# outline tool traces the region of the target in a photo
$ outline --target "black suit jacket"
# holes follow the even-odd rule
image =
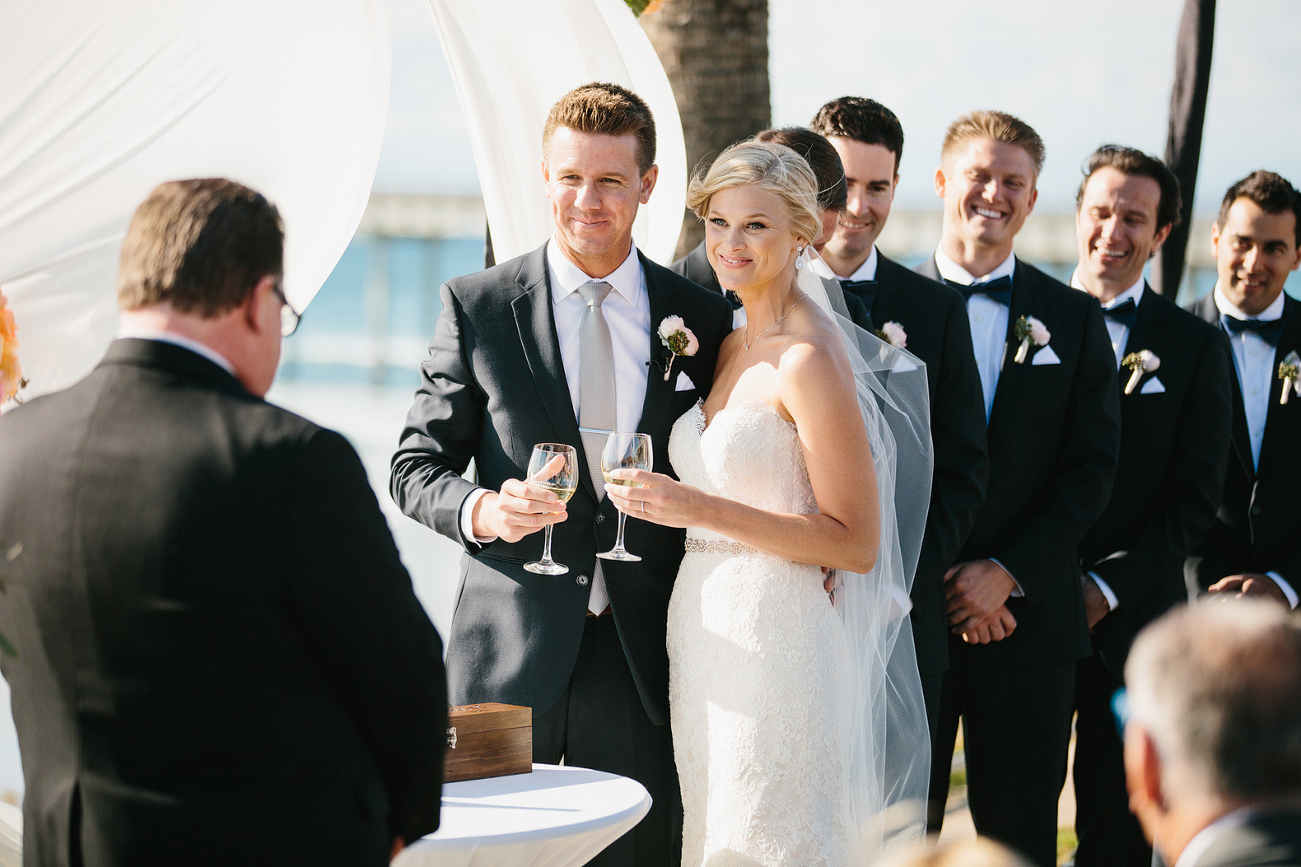
[[[1150,350],[1161,360],[1158,370],[1145,374],[1130,394],[1123,393],[1132,371],[1122,367],[1118,383],[1121,411],[1121,449],[1115,485],[1107,508],[1079,545],[1082,570],[1095,572],[1115,593],[1120,606],[1094,627],[1094,643],[1104,663],[1117,678],[1122,678],[1125,659],[1136,632],[1173,606],[1187,600],[1183,574],[1183,562],[1211,525],[1219,499],[1230,443],[1232,361],[1227,340],[1223,334],[1145,286],[1124,353]],[[1143,394],[1157,382],[1165,391]]]
[[[1293,810],[1267,811],[1262,810],[1242,825],[1229,829],[1217,836],[1193,867],[1301,867],[1301,811]]]
[[[985,494],[988,477],[986,426],[979,374],[973,353],[969,322],[962,295],[947,285],[914,273],[878,253],[875,292],[871,294],[870,314],[877,323],[897,322],[906,330],[907,350],[926,363],[934,460],[934,474],[925,534],[912,589],[914,633],[921,676],[926,677],[942,673],[948,664],[947,618],[943,579],[968,537]],[[858,299],[867,304],[866,291]],[[846,289],[848,298],[856,294]]]
[[[447,707],[439,637],[418,602],[357,455],[342,437],[254,397],[217,365],[186,349],[153,340],[118,340],[92,374],[68,390],[38,399],[0,418],[0,538],[24,547],[8,570],[0,629],[17,647],[18,658],[3,657],[25,769],[24,844],[26,865],[68,865],[78,850],[85,865],[268,864],[385,864],[393,834],[411,841],[437,828]]]
[[[578,654],[597,551],[614,546],[617,511],[604,494],[603,481],[590,478],[556,337],[545,247],[479,273],[449,281],[441,289],[443,308],[392,468],[391,493],[403,512],[463,545],[466,551],[448,648],[449,689],[454,703],[501,701],[547,711],[563,693]],[[637,563],[604,561],[603,566],[612,611],[632,675],[650,719],[660,725],[668,722],[667,605],[684,548],[685,531],[629,518],[625,545],[644,559]],[[641,256],[649,295],[651,359],[658,364],[667,354],[654,330],[664,317],[679,314],[701,343],[696,356],[677,358],[667,381],[658,367],[650,368],[639,431],[652,435],[654,470],[672,474],[667,448],[672,424],[710,389],[721,339],[731,331],[731,310],[723,299]],[[476,485],[461,477],[473,458],[481,486],[497,491],[505,480],[524,478],[534,443],[566,442],[578,449],[582,483],[568,504],[568,519],[554,527],[553,558],[571,568],[567,576],[539,576],[525,571],[524,563],[541,558],[543,532],[512,543],[499,539],[483,546],[461,535],[459,509]],[[676,391],[680,374],[685,374],[696,387]]]
[[[957,561],[994,558],[1004,565],[1024,590],[1024,597],[1010,598],[1006,604],[1018,623],[1015,633],[1002,641],[972,648],[1007,664],[1044,664],[1083,658],[1092,653],[1083,606],[1077,545],[1105,508],[1112,486],[1119,453],[1120,417],[1115,359],[1098,302],[1092,297],[1064,285],[1017,258],[1003,361],[988,425],[989,479],[986,497]],[[1020,316],[1035,316],[1047,326],[1059,363],[1034,365],[1033,358],[1045,348],[1033,350],[1022,365],[1013,360],[1019,345],[1013,333]],[[933,258],[917,269],[925,276],[941,280]]]
[[[1280,403],[1282,380],[1277,377],[1278,364],[1292,351],[1301,352],[1301,302],[1285,296],[1283,315],[1285,330],[1276,350],[1271,371],[1270,396],[1258,467],[1254,466],[1239,378],[1232,367],[1233,415],[1232,446],[1219,507],[1212,526],[1185,565],[1185,577],[1191,589],[1203,591],[1228,574],[1277,572],[1295,588],[1301,588],[1301,469],[1295,450],[1301,441],[1301,401],[1294,393],[1286,406]],[[1221,321],[1211,292],[1187,308],[1204,320],[1219,327]]]

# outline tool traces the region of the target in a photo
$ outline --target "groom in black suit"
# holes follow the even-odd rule
[[[897,181],[904,136],[896,115],[878,102],[858,97],[842,97],[822,106],[810,126],[829,139],[845,168],[849,196],[835,232],[822,249],[822,260],[849,296],[864,302],[877,328],[893,322],[904,330],[907,350],[926,364],[934,458],[934,476],[924,538],[911,592],[914,636],[933,748],[939,719],[939,702],[943,673],[948,667],[948,633],[943,578],[964,544],[985,493],[988,468],[985,419],[968,321],[961,294],[947,285],[918,275],[884,256],[874,245],[888,217]],[[949,758],[939,758],[947,772]]]
[[[1120,739],[1111,705],[1114,693],[1121,688],[1125,660],[1137,631],[1172,607],[1186,601],[1182,564],[1214,519],[1229,451],[1231,406],[1229,346],[1221,333],[1147,287],[1142,270],[1180,217],[1179,182],[1160,160],[1131,148],[1105,144],[1090,157],[1077,198],[1078,266],[1071,284],[1100,300],[1120,375],[1122,438],[1116,481],[1107,509],[1081,541],[1082,589],[1095,653],[1076,668],[1075,706],[1077,713],[1073,779],[1076,799],[1077,867],[1149,867],[1153,853],[1129,807]]]
[[[88,377],[65,391],[35,399],[0,418],[0,551],[21,543],[21,555],[6,565],[0,629],[18,651],[0,658],[10,688],[25,777],[23,850],[27,865],[386,865],[395,850],[438,827],[447,707],[440,639],[417,600],[358,456],[342,437],[263,401],[279,361],[281,336],[298,323],[281,290],[283,232],[277,212],[260,194],[228,180],[208,179],[163,183],[137,210],[123,244],[118,282],[122,335]]]
[[[1211,233],[1218,274],[1216,288],[1189,308],[1194,313],[1228,333],[1234,365],[1232,449],[1218,513],[1206,537],[1187,562],[1184,573],[1191,591],[1266,596],[1295,610],[1301,589],[1301,466],[1295,454],[1301,439],[1301,397],[1296,388],[1298,378],[1285,375],[1301,366],[1301,303],[1283,293],[1287,275],[1301,267],[1301,195],[1285,178],[1262,169],[1244,178],[1228,189]]]
[[[977,111],[955,120],[946,133],[934,187],[944,201],[943,236],[934,258],[917,270],[933,279],[945,279],[965,295],[988,429],[989,484],[972,531],[945,581],[951,623],[950,664],[943,687],[938,756],[951,754],[959,715],[963,718],[970,807],[977,832],[1009,844],[1045,867],[1056,863],[1057,803],[1066,773],[1076,661],[1092,654],[1084,610],[1077,545],[1107,504],[1119,455],[1120,419],[1115,360],[1099,305],[1091,297],[1061,284],[1012,255],[1014,239],[1034,205],[1044,151],[1041,139],[1025,122],[1001,112]],[[947,791],[948,769],[941,760],[934,765],[931,799],[941,800]]]
[[[654,121],[643,100],[615,84],[590,84],[571,91],[552,108],[543,134],[543,175],[555,222],[554,237],[537,251],[442,286],[442,312],[393,466],[390,490],[404,512],[462,545],[467,550],[449,641],[449,685],[453,702],[500,701],[534,708],[534,759],[616,772],[644,783],[655,802],[645,820],[590,863],[606,866],[678,864],[681,808],[668,721],[667,605],[684,548],[684,531],[629,518],[626,543],[642,562],[598,561],[596,554],[614,547],[617,512],[604,494],[598,463],[608,428],[651,434],[656,471],[671,472],[667,449],[672,424],[709,391],[719,344],[731,328],[731,311],[726,301],[643,257],[630,236],[638,205],[648,201],[656,181]],[[582,484],[567,505],[523,482],[534,443],[565,442],[578,449]],[[655,332],[668,316],[679,316],[700,342],[694,356],[672,358]],[[554,522],[554,558],[570,568],[565,576],[536,576],[523,568],[542,553],[541,527]],[[601,422],[596,386],[614,391],[614,412]],[[461,477],[473,459],[479,484]],[[609,335],[605,343],[591,343],[593,331]]]

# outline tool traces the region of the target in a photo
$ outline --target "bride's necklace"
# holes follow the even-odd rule
[[[769,326],[757,335],[753,340],[756,341],[775,327],[780,324],[799,302],[809,296],[801,294],[787,309],[780,317]],[[744,349],[748,351],[752,343],[748,336],[748,318],[747,320],[745,334],[743,338]]]

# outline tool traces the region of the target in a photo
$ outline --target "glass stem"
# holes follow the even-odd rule
[[[553,524],[547,524],[544,528],[544,549],[541,562],[549,566],[553,563],[551,550],[552,548],[552,534]]]
[[[624,542],[624,536],[626,516],[625,512],[619,511],[618,516],[618,528],[616,544],[613,550],[621,552],[625,551]]]

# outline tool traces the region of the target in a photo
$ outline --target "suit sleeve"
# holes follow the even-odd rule
[[[442,309],[426,359],[420,366],[421,380],[391,464],[390,494],[404,514],[430,527],[474,553],[481,547],[461,534],[460,509],[465,500],[478,486],[462,477],[478,447],[486,397],[473,378],[463,340],[463,314],[458,299],[446,283],[441,288]]]
[[[1162,484],[1163,500],[1160,509],[1153,513],[1139,541],[1130,551],[1117,552],[1091,567],[1114,592],[1121,609],[1139,604],[1168,574],[1181,572],[1184,561],[1211,526],[1219,503],[1230,447],[1233,412],[1231,384],[1232,366],[1227,341],[1217,333],[1206,345],[1198,360],[1191,387],[1179,412],[1168,472]]]
[[[290,606],[312,645],[318,649],[325,675],[337,688],[341,701],[348,707],[378,767],[389,802],[389,834],[412,841],[438,828],[447,716],[447,693],[440,638],[416,596],[358,456],[340,435],[319,429],[306,444],[294,483],[288,524],[291,538],[299,541],[296,567],[288,579]]]
[[[1109,499],[1118,462],[1120,435],[1119,389],[1115,359],[1099,305],[1089,303],[1085,308],[1082,346],[1067,405],[1054,471],[1044,480],[1035,516],[994,557],[1006,567],[1023,589],[1028,601],[1033,602],[1057,572],[1063,552],[1074,552],[1083,536],[1102,513]]]
[[[937,381],[931,419],[934,462],[934,477],[929,511],[912,596],[915,608],[920,608],[931,593],[941,591],[944,573],[957,557],[974,525],[978,510],[985,497],[988,475],[987,431],[979,372],[975,361],[969,322],[960,297],[955,294],[945,325],[943,354]]]

